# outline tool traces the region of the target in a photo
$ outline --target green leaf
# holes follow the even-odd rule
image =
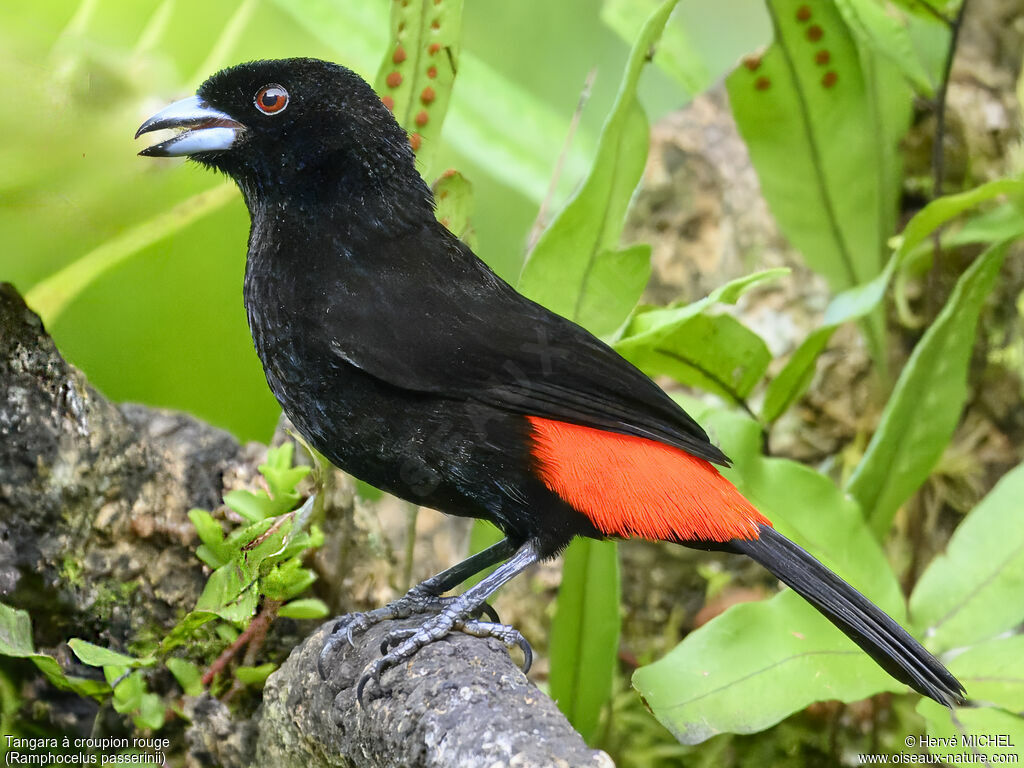
[[[33,655],[35,651],[32,636],[31,619],[26,611],[10,607],[0,602],[0,655],[22,658]]]
[[[1006,243],[988,250],[962,275],[942,312],[917,344],[901,374],[865,454],[850,479],[848,489],[868,515],[873,532],[880,539],[886,534],[898,509],[926,479],[953,434],[967,395],[967,369],[980,310],[993,285],[1006,253]]]
[[[117,266],[146,248],[184,229],[197,220],[219,210],[237,195],[235,184],[223,184],[182,201],[169,210],[124,232],[90,251],[35,285],[26,295],[26,302],[43,320],[47,326],[52,326],[70,304],[90,285]]]
[[[1021,500],[1024,496],[1024,465],[1020,465],[1005,475],[993,489],[969,514],[954,533],[945,551],[930,563],[915,587],[910,600],[910,610],[915,628],[928,639],[930,648],[939,652],[971,645],[993,637],[1017,626],[1024,620],[1024,528],[1020,521]]]
[[[761,454],[761,428],[755,421],[737,412],[714,408],[703,412],[699,417],[735,462],[735,466],[721,471],[753,504],[773,522],[774,527],[813,555],[900,622],[905,614],[904,600],[897,580],[880,546],[873,538],[856,501],[837,487],[830,478],[805,465],[786,459],[766,457]]]
[[[442,4],[429,0],[412,0],[408,2],[393,2],[391,14],[391,40],[378,73],[374,87],[392,110],[399,124],[410,134],[419,134],[420,139],[413,138],[413,145],[418,158],[425,168],[429,169],[431,157],[435,152],[458,68],[463,0],[446,0]]]
[[[552,622],[550,647],[551,669],[549,680],[550,694],[573,726],[588,742],[594,738],[601,711],[611,696],[612,679],[616,663],[620,625],[619,608],[619,580],[616,543],[577,538],[565,552],[556,612]]]
[[[972,701],[1001,707],[1011,711],[1021,711],[1024,704],[1024,635],[1003,636],[979,643],[956,654],[947,664],[948,668],[964,685]]]
[[[767,386],[760,416],[768,423],[773,422],[803,395],[812,382],[817,358],[825,348],[838,326],[834,325],[825,325],[810,333],[793,353],[781,371]]]
[[[225,545],[223,530],[220,523],[216,521],[208,511],[200,509],[191,509],[188,515],[194,526],[200,539],[203,543],[196,549],[196,554],[201,560],[212,568],[216,568],[230,561],[232,554],[231,548]]]
[[[918,703],[917,710],[926,720],[928,737],[944,740],[928,745],[928,753],[944,760],[944,764],[964,764],[964,755],[976,752],[985,757],[985,762],[977,761],[973,764],[995,765],[1007,763],[1014,764],[1024,743],[1024,718],[996,708],[957,708],[954,714],[957,722],[953,722],[953,713],[947,708],[929,699],[923,699]],[[998,736],[1006,739],[1003,745],[999,745],[993,740]],[[964,741],[974,739],[973,746]]]
[[[616,331],[635,306],[649,280],[651,249],[648,244],[638,244],[626,248],[603,250],[596,255],[592,266],[583,283],[575,321],[596,335],[605,336]]]
[[[142,659],[131,656],[99,646],[78,638],[73,638],[68,641],[68,645],[81,662],[91,666],[102,667],[113,666],[131,668],[135,668],[152,665],[156,661],[152,658],[146,658]]]
[[[941,197],[929,203],[908,222],[900,237],[896,239],[896,253],[901,261],[936,230],[959,215],[983,202],[1005,195],[1018,199],[1024,195],[1024,178],[1003,178],[986,183],[965,192]]]
[[[761,730],[816,701],[830,699],[854,701],[884,690],[905,690],[876,665],[873,660],[794,592],[787,590],[768,601],[735,606],[685,638],[668,656],[636,671],[632,681],[658,719],[684,743],[696,743],[722,732],[750,733]],[[763,457],[760,453],[760,428],[753,420],[730,411],[704,408],[693,411],[736,461],[736,468],[723,472],[781,531],[899,620],[904,613],[899,585],[877,542],[872,538],[857,504],[820,473],[790,460]]]
[[[788,590],[770,600],[736,605],[690,634],[665,657],[636,671],[631,681],[655,716],[682,744],[696,744],[720,733],[755,734],[815,701],[836,700],[848,702],[864,699],[881,691],[898,691],[904,688],[884,672],[872,660],[799,596]]]
[[[729,98],[737,124],[748,147],[766,199],[782,230],[814,270],[824,275],[836,291],[869,281],[880,272],[882,249],[892,230],[899,179],[896,148],[910,121],[910,99],[895,99],[877,89],[896,88],[905,93],[907,87],[896,78],[887,83],[866,77],[859,51],[835,3],[807,3],[802,0],[772,0],[768,3],[776,40],[763,56],[749,58],[727,78]]]
[[[200,627],[217,618],[217,614],[210,611],[201,611],[193,610],[177,623],[162,641],[154,655],[159,656],[164,656],[177,647],[190,641]]]
[[[879,306],[883,298],[897,262],[897,257],[893,255],[880,275],[867,283],[847,289],[833,298],[826,310],[823,325],[808,335],[791,356],[782,370],[768,385],[762,409],[762,418],[770,424],[789,408],[806,390],[813,378],[817,358],[827,345],[835,331],[841,324],[867,316]]]
[[[906,17],[895,16],[889,8],[876,0],[836,0],[836,5],[847,24],[860,43],[874,55],[885,58],[893,65],[924,95],[930,97],[934,95],[935,84],[914,48]]]
[[[458,171],[449,168],[436,180],[432,188],[436,205],[435,212],[437,218],[445,227],[466,244],[475,249],[476,239],[470,221],[473,208],[473,185]]]
[[[763,339],[732,316],[724,314],[714,315],[701,313],[674,325],[659,337],[657,345],[635,344],[624,339],[616,344],[617,351],[650,376],[668,375],[681,383],[717,394],[732,402],[744,401],[763,376],[773,358]]]
[[[634,314],[615,346],[628,349],[633,345],[655,345],[666,335],[671,333],[675,327],[717,303],[734,304],[749,289],[760,283],[778,278],[789,273],[789,269],[777,268],[762,271],[738,278],[717,288],[704,298],[688,304],[674,304],[667,307],[642,307]]]
[[[156,694],[148,692],[142,695],[139,702],[137,711],[132,714],[132,720],[137,728],[142,729],[159,730],[164,725],[167,708],[161,697]]]
[[[593,165],[579,189],[544,232],[528,257],[519,279],[518,290],[555,312],[576,321],[587,319],[591,327],[610,332],[621,324],[640,295],[649,267],[638,263],[639,250],[631,249],[616,258],[603,255],[617,250],[627,208],[645,165],[649,140],[647,119],[636,97],[636,90],[649,48],[656,43],[677,0],[667,0],[650,16],[633,47],[615,103],[604,125]],[[595,314],[600,299],[586,299],[587,292],[597,290],[600,296],[607,296],[607,286],[617,284],[623,295],[615,305]],[[633,295],[625,295],[624,286],[629,286]]]
[[[299,497],[295,490],[299,482],[310,473],[312,467],[304,466],[292,466],[294,454],[294,444],[289,442],[277,448],[268,448],[266,461],[257,468],[266,480],[271,496],[277,505],[275,515],[290,511]]]
[[[719,287],[705,298],[689,304],[658,308],[642,308],[633,315],[620,337],[613,345],[620,354],[650,375],[669,374],[684,382],[718,393],[730,399],[744,398],[763,374],[771,356],[761,339],[734,319],[725,315],[708,316],[701,313],[718,303],[734,303],[749,288],[761,282],[788,273],[786,269],[774,269],[743,277]]]
[[[181,687],[185,695],[194,697],[202,695],[204,689],[201,681],[202,673],[197,665],[185,659],[172,657],[167,659],[166,665]]]
[[[257,666],[239,666],[235,671],[235,677],[239,680],[247,685],[258,687],[262,687],[266,680],[276,669],[277,665],[273,663],[267,663]]]
[[[316,580],[316,576],[313,571],[302,567],[299,558],[294,558],[271,570],[261,579],[261,589],[268,598],[276,600],[288,600],[306,591]]]
[[[208,580],[197,602],[195,611],[211,612],[230,622],[243,622],[251,618],[255,611],[258,599],[258,592],[256,588],[255,579],[250,567],[245,563],[230,563],[215,570]]]
[[[293,600],[280,608],[277,615],[285,618],[298,619],[318,619],[325,618],[330,615],[330,611],[327,605],[321,600],[314,598]]]
[[[273,516],[277,513],[278,505],[263,491],[253,492],[246,490],[233,490],[224,495],[225,504],[244,518],[252,522],[258,522]]]
[[[751,4],[743,0],[720,0],[714,4],[681,3],[672,15],[654,52],[654,63],[675,79],[690,97],[708,89],[728,71],[743,54],[768,45],[771,40],[771,23],[761,4]],[[624,40],[631,41],[635,39],[647,17],[658,7],[658,0],[604,0],[600,18]]]

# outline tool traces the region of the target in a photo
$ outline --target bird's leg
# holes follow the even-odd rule
[[[363,691],[371,680],[380,689],[380,676],[388,669],[413,656],[420,648],[445,636],[453,630],[461,630],[480,637],[495,637],[509,647],[517,645],[524,650],[526,671],[533,657],[527,642],[515,628],[494,622],[478,621],[479,609],[498,588],[540,559],[536,542],[528,541],[519,548],[511,558],[492,573],[457,597],[448,601],[438,614],[427,619],[416,629],[394,631],[387,636],[382,647],[394,646],[366,669],[357,686],[356,693],[361,705]]]
[[[350,614],[339,618],[325,642],[318,660],[318,669],[322,680],[327,678],[325,667],[326,658],[343,639],[354,646],[354,635],[362,632],[381,621],[404,618],[421,613],[438,613],[458,598],[452,597],[442,597],[443,593],[453,588],[472,576],[510,556],[517,546],[507,538],[413,587],[402,597],[382,607],[370,611]],[[497,613],[484,601],[478,608],[477,617],[483,612],[498,622]]]

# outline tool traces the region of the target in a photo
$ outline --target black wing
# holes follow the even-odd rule
[[[542,417],[656,440],[725,466],[729,459],[709,441],[703,429],[647,376],[587,330],[520,295],[442,227],[435,224],[412,235],[375,242],[372,257],[347,253],[344,274],[323,294],[332,304],[319,313],[323,337],[329,339],[333,353],[377,378],[406,389],[480,401],[511,412]]]

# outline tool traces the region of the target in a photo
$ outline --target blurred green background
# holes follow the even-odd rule
[[[5,3],[0,10],[0,60],[7,89],[0,111],[0,226],[5,242],[0,252],[0,280],[12,282],[24,293],[63,267],[223,180],[188,162],[141,160],[135,154],[146,142],[131,139],[139,123],[165,103],[191,93],[209,74],[226,65],[257,58],[312,56],[344,63],[372,81],[387,43],[389,2],[360,0],[166,0],[155,2],[45,0],[37,3]],[[557,188],[556,207],[581,177],[618,84],[628,45],[601,21],[599,0],[521,1],[473,0],[464,7],[462,56],[451,109],[434,168],[424,170],[429,182],[448,166],[458,168],[474,183],[474,223],[481,256],[507,279],[518,275],[527,236],[560,153],[587,74],[596,68],[596,79]],[[248,220],[237,193],[229,203],[133,254],[105,272],[55,317],[43,315],[62,352],[109,398],[187,410],[246,439],[268,439],[279,410],[267,389],[246,328],[241,293]],[[707,58],[720,71],[735,63],[737,50],[768,36],[763,18],[747,15],[749,23],[736,29],[708,19]],[[643,79],[643,99],[652,120],[687,101],[687,95],[661,71],[651,67]],[[726,19],[743,4],[729,0],[715,18]]]

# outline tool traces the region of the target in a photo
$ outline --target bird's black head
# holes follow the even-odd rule
[[[228,68],[210,77],[193,96],[171,105],[144,122],[135,136],[164,128],[184,128],[178,135],[139,152],[146,156],[187,156],[204,165],[225,172],[237,181],[251,206],[255,200],[285,194],[293,198],[319,194],[353,194],[364,196],[375,191],[382,193],[410,184],[422,187],[407,136],[373,90],[361,77],[344,67],[324,61],[303,58],[249,62]]]

